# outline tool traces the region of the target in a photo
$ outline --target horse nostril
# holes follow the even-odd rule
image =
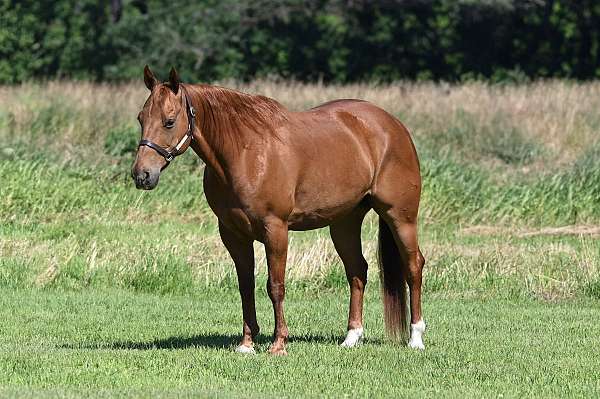
[[[148,171],[144,170],[138,170],[136,171],[132,171],[132,176],[136,182],[141,183],[142,183],[148,180],[150,176],[150,174]]]

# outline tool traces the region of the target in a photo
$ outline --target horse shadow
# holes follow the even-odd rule
[[[212,333],[208,334],[191,336],[174,336],[166,338],[159,338],[148,341],[122,341],[79,344],[71,344],[61,345],[60,348],[65,349],[94,349],[99,350],[103,349],[124,350],[178,350],[190,348],[219,349],[226,349],[233,348],[238,345],[241,339],[241,335],[237,334],[219,334]],[[305,343],[339,345],[342,341],[343,337],[331,335],[320,335],[306,334],[308,335],[290,336],[288,342],[291,343]],[[256,345],[265,345],[270,343],[272,339],[272,335],[259,334],[254,341]],[[377,343],[381,340],[375,339],[365,339],[365,343]]]

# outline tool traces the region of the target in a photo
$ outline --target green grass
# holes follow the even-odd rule
[[[343,269],[325,230],[291,234],[288,258],[286,315],[292,332],[288,358],[272,358],[265,353],[273,326],[271,305],[265,294],[266,268],[262,246],[256,245],[259,320],[262,327],[257,357],[244,357],[231,352],[241,332],[241,314],[234,268],[218,236],[217,221],[205,201],[201,186],[202,165],[191,152],[179,158],[163,174],[158,188],[151,192],[136,191],[128,174],[139,133],[134,118],[147,93],[140,84],[114,86],[52,82],[0,88],[0,348],[0,396],[45,397],[340,396],[597,396],[599,392],[598,324],[600,291],[600,148],[597,134],[600,85],[559,82],[497,87],[478,84],[447,88],[431,85],[318,87],[260,82],[252,90],[262,91],[299,110],[336,97],[365,97],[400,116],[413,133],[422,164],[423,193],[420,217],[420,245],[425,255],[424,306],[429,329],[425,354],[391,344],[384,338],[375,257],[377,219],[370,213],[363,227],[363,249],[370,266],[366,314],[367,342],[351,352],[339,348],[347,316],[347,290]]]
[[[174,217],[172,221],[145,223],[144,219],[121,222],[112,220],[64,221],[16,227],[8,225],[0,229],[0,288],[50,288],[76,290],[117,287],[134,291],[185,294],[211,287],[235,284],[235,273],[230,259],[219,239],[214,216],[207,215],[203,222]],[[582,236],[516,236],[510,231],[501,230],[490,234],[471,233],[465,229],[439,229],[429,228],[422,231],[421,244],[427,260],[424,282],[426,291],[507,298],[537,298],[547,300],[576,297],[600,298],[596,287],[600,282],[597,269],[600,264],[600,239]],[[325,229],[317,232],[291,233],[288,273],[288,284],[300,287],[333,287],[346,285],[342,267]],[[371,214],[363,230],[365,253],[370,264],[370,278],[376,278],[375,244],[376,230],[375,216]],[[256,243],[257,272],[259,281],[266,280],[266,267],[263,247]]]
[[[42,397],[63,396],[201,396],[289,396],[312,395],[364,397],[499,396],[595,396],[600,394],[600,358],[592,353],[600,343],[599,304],[588,300],[550,304],[527,300],[510,301],[456,298],[434,295],[427,295],[424,310],[429,322],[425,352],[416,352],[389,342],[383,337],[382,314],[376,286],[370,286],[366,307],[366,343],[350,351],[339,347],[345,325],[347,294],[345,290],[290,290],[286,306],[291,333],[288,358],[276,358],[265,354],[273,326],[270,304],[263,287],[259,287],[258,312],[263,334],[259,337],[256,356],[239,355],[231,351],[240,337],[239,297],[234,290],[207,290],[187,296],[162,296],[111,290],[94,290],[78,293],[60,291],[0,290],[0,316],[3,321],[0,333],[0,385],[6,394]]]

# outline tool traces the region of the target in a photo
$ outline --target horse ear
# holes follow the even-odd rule
[[[147,88],[148,88],[151,92],[153,88],[158,82],[158,81],[148,66],[147,64],[144,69],[144,81]]]
[[[180,79],[178,74],[174,67],[172,67],[170,71],[169,78],[169,83],[172,90],[175,94],[177,94],[179,89]]]

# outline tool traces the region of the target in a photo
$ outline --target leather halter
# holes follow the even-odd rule
[[[188,123],[188,128],[186,133],[174,148],[164,148],[149,140],[145,139],[140,140],[138,147],[145,146],[149,147],[153,149],[162,156],[164,157],[168,164],[177,156],[183,154],[180,150],[183,145],[189,140],[193,140],[193,135],[195,120],[195,110],[192,106],[187,94],[182,86],[181,89],[185,98]]]

